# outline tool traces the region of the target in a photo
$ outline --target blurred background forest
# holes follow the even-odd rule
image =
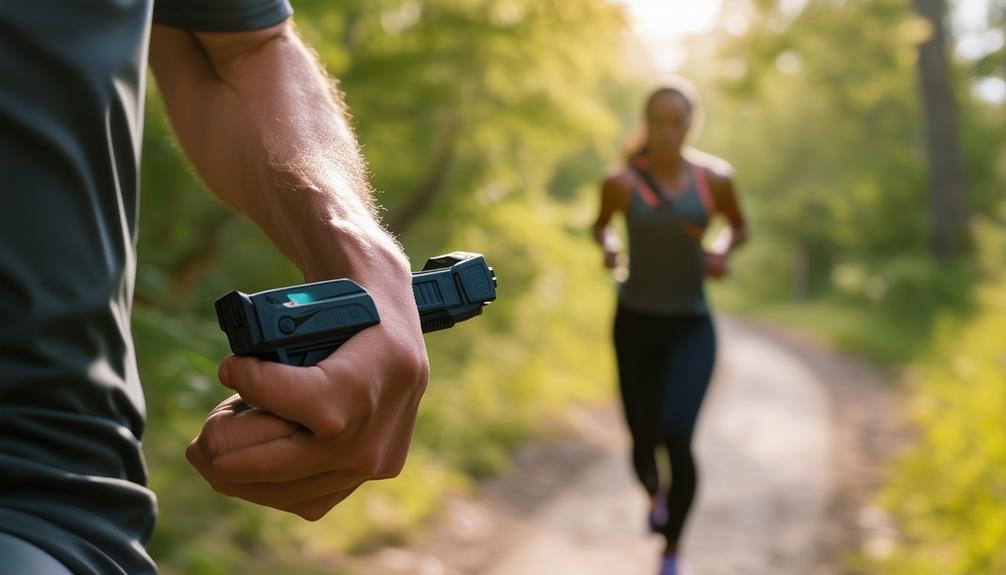
[[[215,495],[188,466],[181,453],[211,407],[228,394],[215,380],[217,365],[228,351],[212,311],[212,300],[232,288],[248,292],[300,282],[302,278],[252,225],[220,206],[191,174],[173,141],[153,82],[148,92],[142,183],[144,189],[134,326],[150,416],[145,448],[161,513],[152,551],[165,573],[321,573],[328,557],[408,540],[437,509],[446,492],[470,490],[474,479],[504,471],[513,448],[529,438],[555,432],[552,422],[572,403],[608,402],[615,389],[608,343],[615,288],[587,231],[597,208],[597,182],[620,160],[620,143],[636,124],[642,99],[671,67],[695,82],[703,95],[706,123],[696,146],[732,161],[753,229],[753,244],[737,257],[734,276],[712,293],[720,309],[813,329],[849,349],[905,371],[920,426],[918,444],[893,471],[882,501],[896,516],[903,537],[885,559],[869,567],[869,573],[1006,573],[1006,167],[1006,3],[1002,0],[725,0],[710,25],[665,52],[647,41],[624,4],[600,0],[294,0],[297,26],[343,89],[389,225],[401,239],[416,269],[431,255],[457,249],[483,252],[500,276],[499,299],[479,320],[427,338],[433,371],[407,467],[399,479],[368,484],[318,524]],[[664,1],[670,19],[693,2]]]

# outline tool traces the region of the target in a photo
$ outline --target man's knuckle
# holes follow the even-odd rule
[[[402,387],[413,389],[417,388],[421,389],[425,387],[429,378],[430,370],[429,361],[426,354],[418,351],[405,351],[398,355],[394,373],[395,382]]]
[[[343,386],[343,397],[341,398],[345,405],[351,406],[353,413],[362,418],[370,414],[377,402],[376,393],[377,388],[372,381],[359,378],[346,379]]]
[[[340,409],[326,409],[319,416],[313,430],[316,436],[321,439],[331,438],[338,435],[346,430],[348,423],[347,416],[344,410]]]
[[[212,467],[214,459],[227,452],[228,445],[226,434],[212,428],[207,428],[199,439],[199,444],[201,449]]]

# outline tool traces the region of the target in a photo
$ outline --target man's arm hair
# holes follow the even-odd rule
[[[237,33],[196,33],[154,24],[149,59],[178,140],[205,184],[224,202],[253,220],[311,280],[339,274],[350,278],[361,274],[354,264],[354,252],[374,250],[373,238],[381,238],[394,253],[394,243],[380,228],[373,210],[370,188],[366,180],[365,165],[333,81],[326,76],[313,52],[296,35],[289,21],[264,29]]]

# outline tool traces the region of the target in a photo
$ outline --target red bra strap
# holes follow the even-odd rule
[[[648,183],[645,178],[637,177],[637,189],[642,200],[652,209],[658,209],[662,203],[657,193]]]

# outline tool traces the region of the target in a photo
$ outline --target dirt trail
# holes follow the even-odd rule
[[[696,442],[702,485],[682,553],[696,575],[828,575],[846,572],[841,562],[848,550],[883,546],[887,526],[868,505],[879,481],[883,464],[903,441],[899,402],[878,372],[799,335],[746,322],[727,320],[718,322],[721,353],[716,376],[699,425]],[[532,445],[518,453],[514,468],[506,477],[484,484],[477,500],[455,499],[424,540],[411,549],[386,549],[355,566],[353,573],[438,575],[457,574],[522,575],[654,574],[660,541],[644,532],[645,500],[632,478],[620,416],[614,408],[596,412],[581,412],[574,419],[577,432],[572,439]]]

